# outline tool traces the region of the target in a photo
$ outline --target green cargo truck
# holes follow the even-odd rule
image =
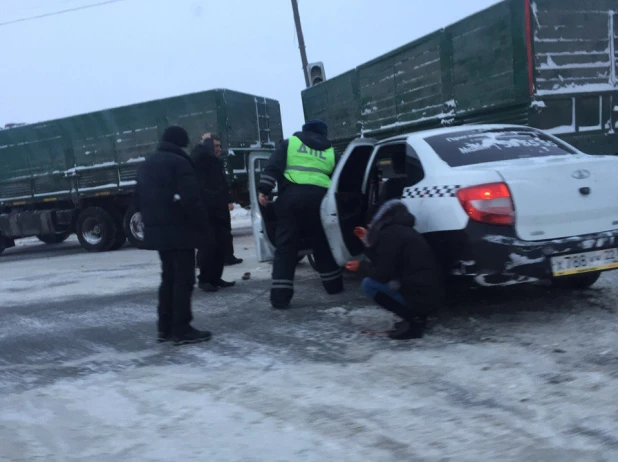
[[[618,0],[506,0],[472,16],[375,59],[350,71],[303,91],[302,95],[305,119],[321,118],[329,124],[331,137],[340,151],[355,137],[364,136],[380,139],[403,133],[449,125],[484,123],[509,123],[530,125],[561,137],[581,150],[593,154],[618,154],[618,137],[615,132],[618,126]]]
[[[147,156],[154,151],[165,127],[178,124],[188,130],[193,143],[198,142],[205,131],[215,132],[220,135],[230,182],[234,194],[241,202],[247,195],[247,156],[253,152],[270,152],[283,136],[279,103],[274,100],[227,90],[212,90],[34,124],[15,126],[0,131],[0,252],[14,245],[14,239],[36,236],[45,243],[60,243],[76,232],[82,246],[89,251],[104,251],[118,249],[128,240],[139,247],[142,238],[140,218],[131,207],[137,169]]]

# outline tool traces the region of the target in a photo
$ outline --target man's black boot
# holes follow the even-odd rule
[[[212,334],[208,331],[200,331],[190,326],[180,331],[177,330],[172,336],[172,340],[175,346],[199,343],[208,341],[212,338]]]
[[[215,284],[213,284],[215,287],[220,288],[227,288],[234,287],[236,284],[236,282],[231,282],[225,281],[222,279]]]
[[[294,292],[292,289],[271,289],[271,294],[270,298],[272,307],[276,309],[283,310],[288,309],[292,300]]]
[[[426,318],[417,318],[412,320],[396,323],[393,329],[389,331],[388,335],[391,339],[395,340],[418,339],[423,337],[426,326]]]
[[[225,262],[225,266],[232,266],[237,265],[243,263],[244,260],[236,257],[235,256],[231,258],[226,260]]]
[[[206,282],[202,283],[199,283],[198,287],[202,290],[202,291],[211,293],[216,292],[219,290],[216,286],[210,283]]]
[[[388,334],[391,339],[396,339],[401,340],[405,339],[422,338],[426,325],[426,317],[420,316],[415,316],[411,310],[383,292],[379,292],[373,299],[377,304],[398,316],[405,321],[396,323],[394,327]]]

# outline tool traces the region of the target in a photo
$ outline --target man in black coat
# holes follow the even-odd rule
[[[230,244],[231,234],[231,225],[230,218],[231,198],[223,163],[220,158],[221,152],[221,142],[218,135],[207,133],[202,136],[202,142],[194,148],[191,154],[197,173],[203,198],[205,202],[209,218],[209,229],[204,237],[204,241],[198,252],[198,263],[200,270],[198,278],[200,288],[207,292],[215,292],[222,288],[232,287],[236,283],[224,281],[222,277],[225,263],[226,251]]]
[[[201,193],[192,161],[184,150],[190,144],[187,132],[180,127],[172,126],[167,129],[156,152],[148,157],[138,171],[135,195],[135,206],[141,214],[144,227],[144,244],[147,249],[158,251],[162,264],[162,279],[159,291],[158,318],[158,342],[172,341],[177,345],[206,341],[211,338],[210,332],[196,330],[190,324],[192,320],[191,298],[195,280],[195,250],[201,243],[207,227],[207,215],[201,199]]]
[[[402,318],[389,333],[391,339],[406,339],[422,337],[426,324],[428,314],[438,309],[443,303],[444,296],[443,273],[431,248],[423,236],[414,229],[415,219],[401,200],[392,200],[385,203],[376,214],[367,230],[358,227],[356,233],[363,241],[367,248],[367,255],[371,261],[351,262],[345,267],[352,271],[360,271],[367,275],[362,284],[365,293],[379,305]]]

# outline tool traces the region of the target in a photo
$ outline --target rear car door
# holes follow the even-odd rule
[[[260,176],[270,156],[271,152],[254,152],[248,156],[248,180],[252,222],[252,229],[255,242],[257,259],[260,262],[273,261],[275,248],[273,244],[274,240],[274,231],[276,224],[273,203],[276,200],[277,190],[273,190],[273,195],[270,203],[267,208],[260,205],[258,199],[258,188]]]
[[[361,242],[354,236],[353,231],[356,226],[366,226],[365,221],[368,203],[363,187],[365,178],[365,173],[375,147],[377,140],[361,138],[351,142],[344,152],[333,173],[330,187],[322,203],[321,210],[321,219],[333,256],[339,265],[344,266],[348,261],[360,258],[364,250]]]

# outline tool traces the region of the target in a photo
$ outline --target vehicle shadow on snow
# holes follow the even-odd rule
[[[586,290],[572,290],[560,289],[547,285],[517,285],[519,286],[488,288],[454,288],[449,294],[449,299],[447,306],[443,312],[458,315],[470,315],[487,316],[497,313],[513,313],[531,311],[563,311],[584,306],[592,308],[598,308],[614,313],[616,308],[608,288],[595,286]]]
[[[11,262],[26,261],[31,260],[64,257],[88,253],[78,242],[63,242],[65,243],[51,245],[42,243],[40,245],[36,244],[24,246],[17,246],[12,248],[6,249],[0,257],[0,264]],[[125,244],[122,248],[113,252],[129,250],[135,250],[131,245]]]

